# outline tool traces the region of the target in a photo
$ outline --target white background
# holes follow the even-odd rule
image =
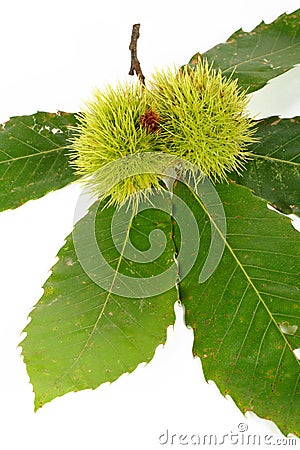
[[[39,449],[134,449],[183,448],[180,444],[160,445],[158,437],[168,429],[172,433],[224,434],[237,432],[239,422],[248,424],[248,433],[272,434],[277,437],[283,437],[273,423],[259,419],[253,414],[242,415],[230,399],[222,398],[215,385],[204,381],[200,361],[192,357],[192,332],[186,329],[180,320],[168,330],[168,340],[165,346],[158,349],[152,362],[146,366],[140,365],[132,375],[125,374],[112,384],[106,384],[95,390],[68,394],[49,403],[36,413],[33,412],[33,392],[17,347],[30,310],[43,293],[42,288],[66,235],[71,231],[74,208],[80,189],[75,184],[17,209],[0,214],[0,288],[1,310],[0,320],[1,358],[0,409],[2,416],[0,424],[0,448],[4,450],[19,448],[34,450]],[[113,84],[118,80],[126,80],[130,64],[129,42],[132,24],[141,22],[141,35],[138,45],[139,58],[146,77],[156,68],[168,65],[186,63],[196,51],[202,52],[225,40],[240,27],[249,32],[263,19],[268,23],[285,11],[291,12],[300,7],[300,0],[249,1],[197,0],[175,1],[164,0],[56,1],[12,0],[1,3],[1,18],[0,123],[13,115],[32,114],[38,110],[55,111],[78,111],[94,86],[102,87],[107,83]],[[253,97],[250,107],[252,113],[260,117],[277,114],[289,117],[300,114],[300,67],[274,81]],[[244,448],[226,445],[219,448]]]

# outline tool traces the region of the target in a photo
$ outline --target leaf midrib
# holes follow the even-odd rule
[[[103,315],[112,293],[111,291],[119,270],[124,254],[125,248],[128,242],[130,230],[131,230],[132,224],[135,214],[135,210],[134,208],[127,228],[126,235],[118,260],[113,279],[111,283],[110,289],[107,293],[106,297],[101,309],[93,327],[82,349],[71,365],[59,379],[60,380],[68,374],[77,363],[83,355],[92,339],[96,331],[98,325]]]
[[[18,160],[25,159],[33,157],[42,155],[59,151],[61,151],[67,148],[68,147],[65,146],[61,147],[56,147],[52,149],[43,151],[39,151],[35,153],[31,154],[29,154],[17,157],[11,157],[11,159],[5,160],[0,161],[0,164],[3,164],[13,162]],[[1,148],[0,150],[1,152]]]
[[[97,329],[98,324],[102,318],[108,303],[112,295],[112,288],[118,274],[121,263],[124,257],[124,251],[129,239],[130,232],[133,227],[133,221],[135,217],[138,212],[138,206],[136,203],[132,209],[132,212],[127,229],[126,236],[123,243],[119,258],[117,260],[117,265],[115,270],[115,274],[111,283],[110,290],[107,292],[105,300],[102,306],[98,316],[86,341],[83,347],[76,358],[67,370],[59,377],[58,382],[67,375],[77,363],[83,355],[92,339]],[[172,238],[175,249],[175,244],[174,239],[172,233]],[[174,283],[174,287],[176,287],[178,292],[178,287],[176,283]],[[170,220],[172,225],[172,219],[170,215]]]
[[[214,220],[210,215],[208,211],[202,203],[199,198],[194,191],[189,188],[189,190],[192,194],[196,200],[196,201],[200,206],[213,224],[218,233],[221,238],[236,262],[237,265],[240,269],[244,275],[247,281],[255,293],[258,299],[264,307],[268,315],[285,343],[293,355],[298,365],[300,366],[300,362],[297,358],[288,340],[285,335],[281,330],[266,303],[261,296],[258,290],[242,264],[232,248],[217,225]]]
[[[300,167],[300,163],[289,160],[279,159],[281,158],[275,158],[267,155],[263,155],[255,154],[254,153],[250,156],[259,159],[264,159],[273,162],[277,162],[283,164],[288,164],[292,165],[296,167]],[[298,156],[297,154],[296,156]]]
[[[281,52],[285,51],[294,47],[300,46],[300,43],[296,43],[296,44],[291,45],[273,52],[271,52],[258,56],[254,58],[250,58],[246,60],[240,62],[234,65],[232,65],[223,70],[223,72],[230,71],[231,71],[242,65],[246,63],[253,62],[259,60],[263,58],[269,57]],[[292,66],[294,67],[298,64],[297,62]],[[256,84],[260,84],[260,82],[257,82],[253,84],[255,85]],[[227,43],[223,44],[226,45],[226,44]]]

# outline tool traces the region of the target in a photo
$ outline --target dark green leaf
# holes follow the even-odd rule
[[[266,200],[278,209],[286,213],[300,213],[300,118],[298,117],[291,119],[280,119],[277,117],[272,117],[263,120],[258,123],[256,136],[260,140],[248,148],[253,152],[253,159],[247,163],[246,169],[240,176],[236,174],[230,174],[229,178],[233,179],[239,184],[246,186],[253,190],[256,195]]]
[[[300,62],[300,9],[291,14],[283,14],[270,24],[266,24],[263,22],[250,32],[245,32],[241,29],[236,32],[224,43],[216,46],[206,52],[202,55],[217,68],[221,68],[225,75],[229,75],[234,71],[233,77],[238,78],[240,86],[244,89],[249,88],[248,92],[256,91],[265,85],[269,80],[282,74]],[[190,64],[193,64],[196,60],[197,54],[191,59]]]
[[[96,387],[105,382],[111,382],[125,372],[132,372],[140,362],[149,362],[157,346],[165,341],[167,327],[174,322],[174,303],[177,299],[177,288],[165,290],[161,294],[148,298],[127,297],[116,295],[113,290],[117,281],[114,277],[110,283],[110,289],[106,290],[99,286],[87,275],[79,261],[71,234],[58,255],[59,261],[53,268],[52,274],[44,286],[44,294],[33,310],[30,315],[31,320],[25,329],[27,336],[22,343],[24,357],[35,394],[35,407],[38,408],[50,400],[67,392]],[[127,260],[116,248],[111,233],[111,224],[114,211],[113,207],[98,211],[95,203],[87,215],[75,225],[76,232],[75,239],[77,252],[79,246],[86,252],[85,264],[91,263],[91,269],[101,280],[107,276],[91,244],[93,238],[86,234],[86,227],[93,223],[93,215],[96,214],[96,224],[95,233],[98,244],[104,257],[117,272],[136,279],[142,287],[145,278],[155,285],[154,276],[164,272],[166,268],[173,265],[174,246],[170,236],[172,229],[170,215],[160,210],[146,210],[137,215],[129,226],[132,245],[142,252],[149,250],[149,233],[155,229],[160,229],[166,237],[165,250],[152,262],[146,264]],[[168,280],[175,287],[176,274],[173,270]],[[115,233],[114,237],[120,238],[119,233]],[[119,232],[124,231],[124,223]],[[119,241],[122,249],[124,243]],[[117,223],[117,227],[123,224]]]
[[[75,115],[61,112],[56,114],[39,112],[34,115],[15,117],[6,122],[0,129],[0,180],[1,184],[0,195],[0,211],[17,207],[31,199],[37,199],[52,190],[58,189],[77,179],[73,170],[68,163],[68,140],[72,133],[69,127],[77,125]]]
[[[286,433],[292,432],[300,435],[299,413],[300,409],[300,362],[292,350],[300,347],[300,257],[300,236],[293,228],[287,219],[267,209],[265,202],[253,196],[249,190],[231,183],[227,185],[218,185],[217,190],[225,208],[228,229],[226,247],[220,265],[210,278],[203,284],[198,284],[198,277],[206,257],[210,242],[210,222],[204,209],[196,198],[184,187],[179,185],[176,192],[188,203],[202,229],[200,250],[197,262],[189,274],[180,285],[180,294],[186,309],[186,323],[194,328],[194,353],[201,358],[206,378],[214,381],[224,395],[229,394],[234,400],[243,412],[250,410],[265,418],[271,419]]]

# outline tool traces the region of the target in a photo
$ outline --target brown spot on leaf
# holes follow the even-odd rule
[[[279,118],[270,124],[272,125],[270,126],[274,126],[281,122],[281,120],[283,119]]]
[[[200,57],[200,60],[202,56],[199,52],[195,54],[190,61],[190,64],[197,64]]]

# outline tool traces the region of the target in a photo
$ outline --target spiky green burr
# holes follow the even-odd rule
[[[253,122],[247,113],[248,98],[245,91],[239,89],[237,81],[230,77],[225,79],[220,70],[216,71],[205,60],[199,59],[195,67],[186,66],[178,71],[169,70],[155,73],[147,89],[137,84],[118,84],[116,88],[108,87],[103,92],[95,90],[93,98],[86,104],[82,112],[78,115],[79,123],[72,142],[71,161],[79,175],[84,175],[93,192],[100,195],[102,199],[109,197],[108,205],[122,205],[131,197],[139,201],[150,193],[150,189],[161,190],[163,177],[157,165],[151,172],[144,167],[142,158],[128,160],[128,164],[141,164],[135,174],[128,176],[130,169],[124,161],[118,165],[109,165],[125,157],[159,151],[177,158],[183,169],[192,165],[214,182],[222,181],[230,171],[240,172],[250,154],[246,147],[255,140]],[[98,170],[107,166],[107,171],[98,174]],[[162,172],[167,172],[162,158]],[[114,186],[111,180],[117,180]]]
[[[247,151],[247,145],[254,141],[253,135],[254,131],[252,121],[247,114],[246,109],[249,100],[246,96],[246,92],[239,89],[237,81],[223,76],[220,70],[216,71],[206,61],[199,58],[197,64],[193,67],[186,66],[178,71],[169,70],[164,72],[158,72],[153,76],[151,84],[151,93],[153,100],[153,107],[160,117],[161,132],[160,137],[165,143],[168,152],[186,160],[197,167],[214,182],[225,179],[227,172],[241,170],[245,161],[249,155]]]
[[[72,141],[71,161],[79,175],[88,176],[95,175],[93,179],[92,191],[97,194],[98,181],[103,184],[103,180],[97,180],[97,170],[123,157],[159,149],[162,144],[157,133],[151,133],[141,125],[141,118],[149,108],[149,94],[138,84],[118,84],[114,90],[109,85],[103,93],[98,89],[94,91],[93,98],[85,104],[83,111],[78,116],[79,124],[75,131],[75,136]],[[152,188],[161,189],[159,175],[147,173],[142,173],[129,177],[125,177],[114,186],[108,190],[102,198],[109,198],[109,204],[120,205],[124,203],[131,194],[142,195],[143,191]],[[110,174],[112,181],[117,174],[112,173]]]

